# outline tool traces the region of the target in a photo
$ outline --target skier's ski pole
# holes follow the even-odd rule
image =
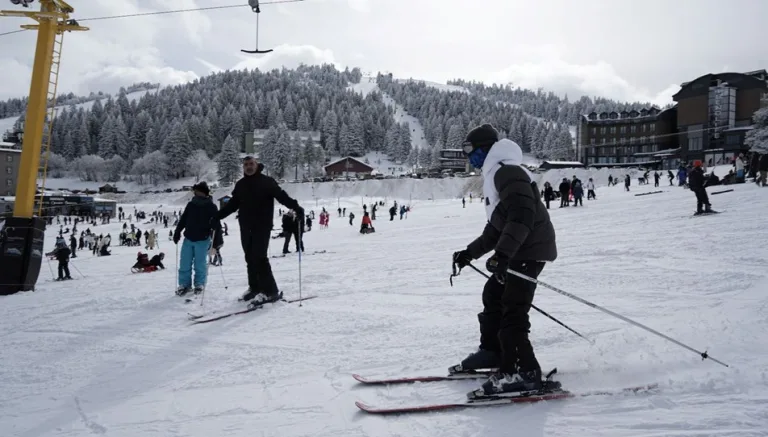
[[[728,368],[730,366],[710,356],[706,351],[701,352],[685,344],[640,323],[607,309],[546,283],[511,269],[507,269],[508,273],[537,284],[577,301],[583,304],[606,313],[610,315],[654,334],[701,356],[702,360],[709,359]]]
[[[82,278],[86,278],[85,277],[79,269],[70,260],[70,263],[74,269],[79,273]]]
[[[586,337],[563,323],[543,310],[532,304],[531,303],[531,307],[542,314],[573,333],[589,342],[590,344],[594,344],[594,341]],[[490,280],[490,275],[489,275],[476,267],[471,263],[467,265],[486,278]]]
[[[303,306],[302,305],[302,273],[301,266],[303,247],[302,238],[302,234],[301,230],[303,222],[304,217],[298,217],[297,223],[298,233],[297,231],[298,249],[298,259],[299,293],[299,307]]]

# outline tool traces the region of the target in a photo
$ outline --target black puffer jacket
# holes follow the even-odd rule
[[[217,217],[218,209],[215,205],[210,197],[194,196],[185,208],[180,218],[174,233],[174,239],[179,240],[182,232],[185,238],[193,242],[206,240],[210,238],[212,230],[217,230],[220,234],[221,225]]]
[[[490,220],[486,225],[481,236],[468,245],[468,249],[472,257],[476,259],[493,250],[503,253],[511,260],[526,261],[553,261],[557,258],[556,235],[546,207],[540,200],[540,193],[536,184],[532,182],[525,170],[516,165],[504,165],[494,174],[494,185],[499,194],[499,203],[493,211]]]
[[[274,210],[274,201],[276,200],[287,207],[303,215],[302,210],[297,201],[290,197],[278,184],[273,178],[258,172],[251,176],[245,176],[236,182],[231,198],[219,212],[218,218],[223,219],[234,212],[239,210],[238,219],[241,229],[271,231],[273,226]]]

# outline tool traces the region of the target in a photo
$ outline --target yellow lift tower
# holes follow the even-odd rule
[[[0,232],[0,296],[23,291],[33,290],[38,278],[43,256],[43,244],[46,222],[42,215],[42,194],[39,199],[40,208],[36,216],[34,212],[38,173],[40,169],[42,145],[46,143],[46,154],[42,171],[46,170],[48,153],[55,114],[56,95],[64,32],[89,30],[68,17],[75,10],[63,0],[39,0],[40,11],[18,11],[0,10],[0,16],[30,18],[38,24],[22,25],[22,29],[37,30],[37,40],[22,145],[22,149],[13,217],[7,218],[4,227]],[[11,0],[13,4],[28,7],[34,0]]]

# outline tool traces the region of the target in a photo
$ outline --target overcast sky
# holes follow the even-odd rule
[[[140,81],[179,84],[221,69],[294,67],[300,63],[336,63],[340,68],[358,66],[365,72],[390,72],[401,79],[410,77],[443,83],[454,78],[512,84],[526,88],[542,88],[575,98],[581,95],[598,95],[621,100],[667,103],[679,84],[710,72],[757,70],[768,67],[768,25],[768,0],[648,0],[641,2],[626,0],[309,0],[299,3],[261,6],[260,48],[275,48],[270,55],[244,55],[239,49],[255,47],[256,15],[247,7],[164,15],[80,22],[92,30],[65,34],[59,91],[83,94],[100,90],[113,93],[121,87]],[[0,99],[28,95],[36,32],[24,32],[0,37]],[[155,11],[248,3],[244,0],[71,0],[77,19]],[[0,33],[15,30],[27,19],[0,17]],[[23,10],[7,1],[0,0],[0,8]]]

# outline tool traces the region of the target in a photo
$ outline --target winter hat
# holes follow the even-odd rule
[[[206,182],[205,181],[201,181],[192,187],[193,191],[198,191],[203,193],[204,195],[209,196],[210,194],[210,190]]]
[[[499,141],[499,136],[498,131],[490,124],[486,123],[474,128],[467,134],[465,141],[465,146],[471,145],[474,148],[488,147]]]
[[[694,160],[693,164],[695,168],[696,167],[701,167],[702,165],[702,161],[700,160]]]

